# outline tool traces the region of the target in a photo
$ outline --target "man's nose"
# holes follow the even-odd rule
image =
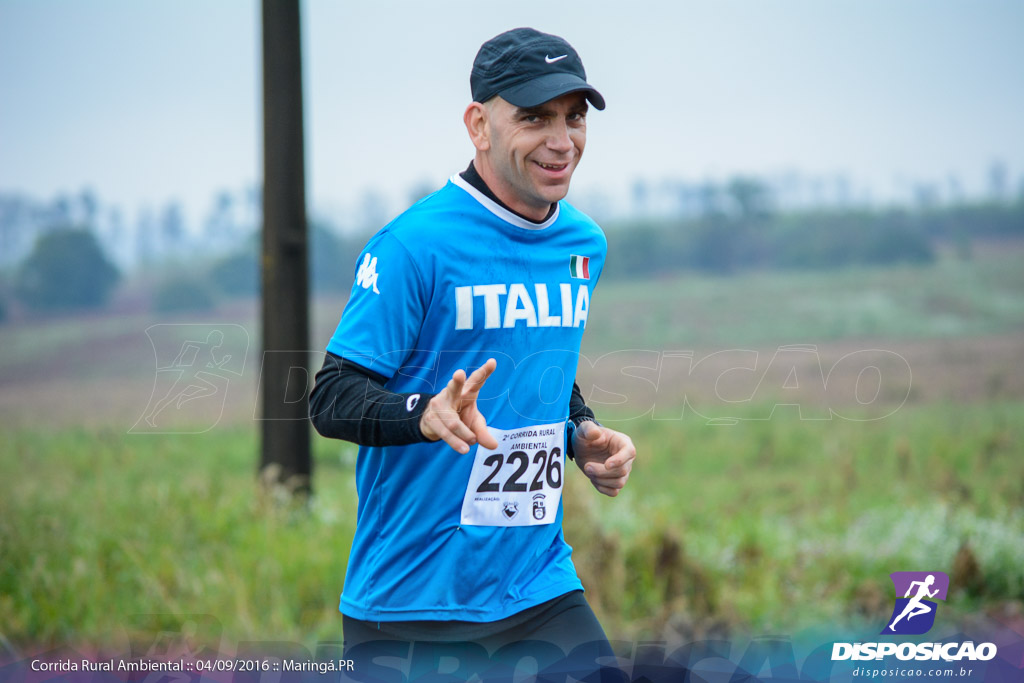
[[[573,147],[573,143],[570,136],[569,128],[566,122],[562,121],[555,121],[553,124],[547,140],[547,146],[554,151],[562,153],[567,153],[571,151]]]

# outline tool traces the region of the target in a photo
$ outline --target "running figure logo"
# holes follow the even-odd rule
[[[245,329],[233,324],[211,325],[184,325],[158,324],[146,329],[156,357],[156,370],[153,391],[138,421],[129,431],[133,433],[196,433],[209,430],[219,421],[224,409],[228,384],[241,376],[249,340]]]
[[[897,596],[894,609],[887,626],[881,633],[886,634],[919,635],[928,632],[934,624],[937,604],[932,599],[945,600],[948,591],[949,579],[948,575],[942,572],[895,572],[890,575],[893,581]]]

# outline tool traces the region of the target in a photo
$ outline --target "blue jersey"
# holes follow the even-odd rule
[[[493,357],[498,366],[482,389],[478,405],[499,445],[494,451],[478,445],[461,455],[443,442],[384,447],[360,447],[357,464],[358,520],[339,609],[349,617],[373,621],[426,620],[494,621],[581,587],[562,530],[561,489],[566,470],[566,419],[592,293],[604,263],[607,241],[597,224],[564,201],[540,226],[521,219],[455,176],[441,189],[420,201],[373,236],[360,256],[351,297],[327,350],[389,378],[385,388],[397,393],[439,392],[459,367],[469,373]]]

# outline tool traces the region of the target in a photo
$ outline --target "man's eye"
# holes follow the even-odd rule
[[[541,117],[538,115],[527,115],[523,117],[523,121],[530,123],[535,123],[540,121]]]

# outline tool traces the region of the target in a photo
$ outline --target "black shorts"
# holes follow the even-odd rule
[[[613,653],[603,630],[581,591],[574,591],[500,621],[481,624],[470,622],[367,622],[343,616],[345,658],[353,661],[354,671],[345,674],[357,681],[389,682],[464,681],[476,676],[481,681],[509,681],[535,675],[537,681],[564,683],[570,679],[598,683],[625,681],[626,677],[614,665]]]

